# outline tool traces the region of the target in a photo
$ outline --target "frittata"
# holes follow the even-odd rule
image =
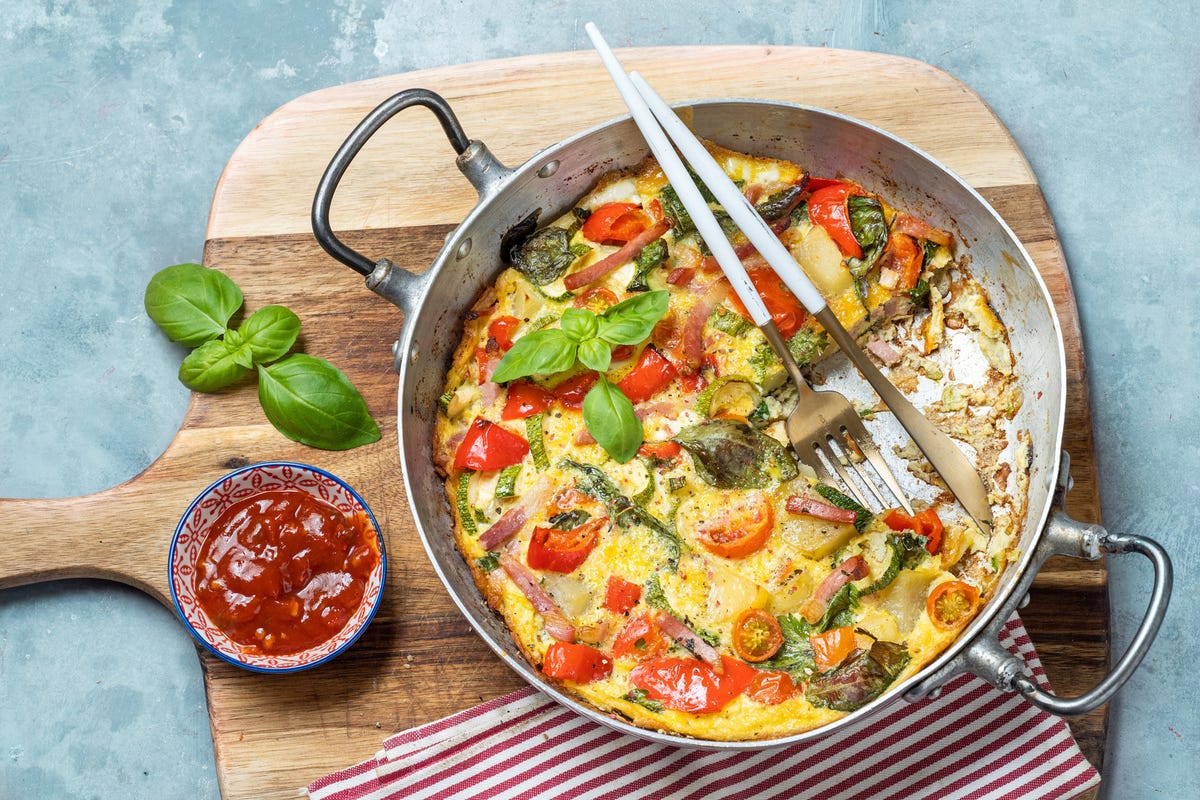
[[[925,413],[972,448],[991,488],[997,528],[985,534],[968,521],[915,450],[895,448],[893,461],[929,485],[914,517],[897,509],[873,516],[836,487],[821,485],[793,456],[781,423],[797,400],[781,364],[739,303],[654,161],[605,176],[563,217],[509,239],[496,281],[467,314],[438,412],[434,448],[455,522],[453,534],[486,600],[503,618],[531,664],[591,705],[645,727],[711,740],[777,739],[827,724],[875,699],[932,660],[984,606],[1013,551],[1025,510],[1027,438],[1007,425],[1021,402],[1006,332],[955,251],[954,238],[854,182],[813,177],[796,164],[707,146],[810,276],[846,328],[857,334],[903,390],[935,384],[942,398]],[[734,226],[725,229],[798,362],[819,382],[831,348],[826,336]],[[953,367],[967,349],[985,366],[971,377]],[[866,400],[864,418],[887,413]]]

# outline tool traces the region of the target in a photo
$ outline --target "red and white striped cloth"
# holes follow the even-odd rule
[[[569,711],[534,689],[524,689],[387,739],[376,757],[316,781],[307,788],[310,800],[455,800],[473,798],[612,800],[625,797],[733,800],[737,798],[847,800],[951,800],[1046,800],[1074,797],[1099,783],[1099,775],[1082,754],[1066,723],[1027,704],[1019,695],[1003,693],[974,676],[961,676],[948,684],[939,699],[895,704],[857,729],[801,744],[754,751],[716,752],[659,744],[614,731]],[[1032,676],[1048,690],[1045,673],[1021,621],[1014,615],[1004,627],[1000,643],[1025,659]]]

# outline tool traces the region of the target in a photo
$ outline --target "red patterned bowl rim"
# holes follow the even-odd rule
[[[181,517],[171,542],[168,576],[172,599],[177,612],[197,641],[216,656],[228,662],[253,671],[272,673],[288,673],[310,668],[331,660],[349,647],[365,630],[379,607],[386,575],[386,558],[381,531],[369,507],[351,487],[339,478],[315,466],[292,462],[268,462],[249,465],[223,476],[198,495]],[[195,563],[209,525],[232,503],[254,493],[279,489],[299,489],[330,503],[345,513],[365,513],[376,534],[380,556],[379,564],[369,577],[362,602],[356,612],[337,635],[308,650],[286,655],[265,655],[253,652],[230,639],[212,623],[197,601],[194,586]]]

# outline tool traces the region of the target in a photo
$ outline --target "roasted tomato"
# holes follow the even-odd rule
[[[585,308],[595,313],[599,313],[618,302],[618,296],[610,289],[603,287],[592,287],[573,298],[572,305],[577,308]]]
[[[786,338],[792,337],[809,317],[806,311],[775,271],[769,267],[747,269],[747,272],[781,334]],[[751,319],[750,314],[735,293],[730,298],[735,308],[745,319]]]
[[[598,373],[591,371],[587,371],[566,380],[553,387],[550,391],[554,396],[564,407],[577,410],[581,409],[586,395],[598,379]]]
[[[554,399],[553,395],[530,381],[524,380],[518,380],[508,384],[506,403],[500,417],[505,420],[523,419],[546,410]]]
[[[893,233],[890,238],[888,247],[885,256],[888,260],[888,266],[898,274],[898,281],[895,288],[901,290],[909,290],[916,286],[923,265],[924,253],[913,237],[900,233]]]
[[[506,351],[512,348],[513,342],[511,337],[512,331],[516,329],[522,322],[515,317],[509,316],[501,316],[492,321],[489,325],[488,329],[488,333],[491,338],[494,338],[502,351]]]
[[[980,601],[980,592],[972,585],[962,581],[952,580],[936,585],[927,598],[927,613],[934,625],[942,630],[954,630],[963,625],[976,614]]]
[[[662,355],[652,346],[647,346],[643,350],[635,367],[621,379],[618,385],[622,392],[635,404],[646,400],[668,386],[679,374],[674,364]]]
[[[594,242],[604,244],[622,244],[626,243],[648,228],[653,222],[649,214],[645,213],[638,204],[613,202],[602,205],[591,213],[582,225],[582,233],[588,239]]]
[[[662,703],[667,708],[690,713],[704,713],[718,711],[749,687],[758,671],[737,659],[722,655],[723,672],[718,674],[708,663],[692,658],[662,658],[642,663],[631,671],[630,680],[633,685],[647,692],[649,697]]]
[[[773,615],[762,609],[753,608],[745,610],[736,618],[732,631],[733,647],[738,656],[744,660],[753,663],[765,661],[775,654],[783,644],[783,635],[779,624]]]
[[[855,634],[852,626],[846,626],[831,629],[821,634],[810,637],[810,643],[814,652],[817,669],[822,672],[829,670],[841,663],[857,646]]]
[[[680,455],[682,447],[674,441],[667,440],[662,442],[652,443],[645,443],[637,449],[638,455],[648,458],[652,458],[664,461],[668,461],[673,459]]]
[[[900,510],[889,511],[883,521],[894,531],[911,530],[915,533],[926,538],[926,548],[930,554],[937,554],[941,547],[943,532],[943,525],[935,510],[930,508],[911,517]]]
[[[543,673],[553,678],[581,683],[585,683],[605,678],[612,672],[612,660],[596,649],[584,644],[561,642],[555,642],[547,649],[542,668]]]
[[[696,527],[696,533],[700,544],[715,555],[727,558],[741,558],[756,552],[765,544],[774,528],[774,510],[769,498],[762,491],[752,491],[729,495],[729,504]]]
[[[525,439],[488,420],[478,417],[472,423],[456,452],[454,466],[460,469],[484,470],[497,469],[519,463],[529,451],[529,445]]]
[[[780,671],[768,670],[756,670],[756,673],[745,693],[751,700],[764,705],[776,705],[790,699],[796,692],[796,686],[788,673]]]
[[[847,198],[851,195],[864,194],[859,187],[848,183],[834,183],[812,192],[809,199],[809,215],[812,222],[823,227],[838,246],[844,256],[848,257],[861,258],[863,254],[861,246],[854,235],[847,206]]]
[[[609,576],[607,581],[605,599],[603,604],[606,609],[615,613],[624,614],[631,610],[640,600],[642,588],[639,584],[633,583],[616,576]]]
[[[596,545],[600,529],[608,523],[608,517],[595,517],[569,531],[561,531],[553,528],[535,527],[527,554],[527,563],[531,568],[562,573],[570,573],[579,568]]]
[[[669,648],[669,643],[650,614],[641,614],[630,619],[623,627],[616,638],[613,650],[614,656],[619,658],[630,657],[638,660],[656,658],[665,654]]]

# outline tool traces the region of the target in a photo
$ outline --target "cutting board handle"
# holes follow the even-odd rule
[[[0,589],[65,578],[100,578],[118,581],[142,590],[167,605],[171,603],[167,586],[167,551],[175,522],[164,516],[169,504],[152,503],[135,485],[136,480],[94,495],[55,499],[0,499]],[[147,535],[147,531],[163,531],[165,535]]]

